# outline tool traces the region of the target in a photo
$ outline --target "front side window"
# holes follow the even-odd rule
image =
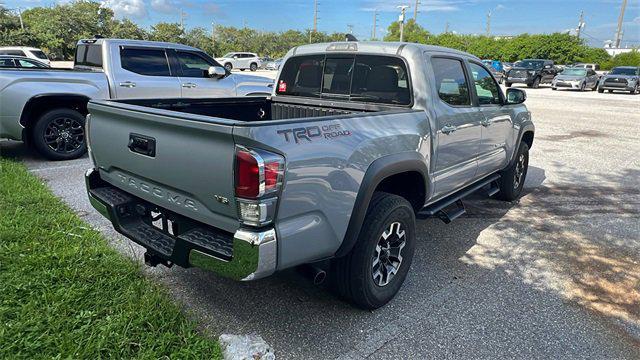
[[[171,76],[168,60],[163,49],[122,48],[120,52],[121,62],[122,68],[141,75],[150,76]]]
[[[487,70],[478,64],[470,63],[471,70],[474,80],[476,92],[478,97],[479,105],[501,104],[500,91],[497,83]]]
[[[289,58],[284,65],[277,86],[276,93],[283,95],[330,98],[334,97],[350,101],[405,105],[411,105],[411,98],[409,78],[405,63],[399,58],[391,56],[371,55],[332,54],[328,55],[308,55]]]
[[[18,63],[19,63],[20,67],[27,68],[38,68],[42,66],[38,64],[38,63],[24,59],[17,59]]]
[[[212,64],[203,57],[195,53],[178,51],[177,52],[178,59],[182,70],[182,76],[187,77],[204,77],[208,70],[210,66],[213,66],[215,64]]]
[[[455,106],[467,106],[471,105],[471,98],[469,92],[469,88],[463,68],[463,64],[461,60],[448,58],[432,58],[431,61],[435,77],[435,83],[440,99],[449,104]]]

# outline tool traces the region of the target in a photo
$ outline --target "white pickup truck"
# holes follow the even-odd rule
[[[272,93],[273,80],[257,76],[232,74],[207,54],[196,48],[172,43],[111,39],[87,39],[78,41],[73,70],[57,69],[0,69],[0,137],[23,141],[32,145],[45,157],[54,160],[65,160],[80,157],[86,152],[84,124],[87,111],[87,104],[90,99],[203,98],[246,96],[266,96]]]

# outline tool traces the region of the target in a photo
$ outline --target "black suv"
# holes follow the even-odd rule
[[[507,74],[505,81],[505,86],[508,87],[515,83],[524,83],[529,87],[534,88],[538,88],[540,84],[551,83],[558,72],[552,60],[536,59],[527,59],[516,62]]]

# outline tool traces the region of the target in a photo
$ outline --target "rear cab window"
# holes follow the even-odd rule
[[[471,99],[468,82],[464,70],[464,65],[461,59],[457,59],[442,57],[432,57],[431,62],[435,78],[435,83],[439,98],[446,103],[453,106],[471,106]]]
[[[307,55],[290,57],[285,63],[277,85],[276,93],[281,95],[340,99],[346,101],[380,103],[407,106],[412,105],[412,99],[409,78],[406,65],[402,59],[398,57],[385,55],[323,54],[321,55]]]
[[[76,51],[74,62],[74,66],[83,66],[97,68],[102,68],[103,64],[102,55],[102,46],[98,44],[81,44],[77,46]]]

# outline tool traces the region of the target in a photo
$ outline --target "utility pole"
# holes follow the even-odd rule
[[[400,42],[403,42],[404,38],[404,22],[406,13],[406,9],[410,6],[403,5],[401,6],[397,6],[401,11],[401,13],[399,17],[400,35]]]
[[[215,26],[213,20],[211,23],[211,35],[212,43],[212,47],[215,46]]]
[[[580,39],[581,33],[581,31],[585,24],[583,20],[584,11],[582,10],[580,14],[580,16],[578,26],[576,30],[577,38]]]
[[[374,9],[373,16],[373,24],[372,35],[372,39],[376,39],[376,34],[377,20],[378,14],[377,9]]]
[[[347,24],[348,30],[349,28],[349,33],[352,34],[353,34],[353,29],[354,25],[350,24]]]
[[[313,27],[313,32],[317,32],[317,24],[318,16],[317,18],[318,12],[318,0],[314,0],[314,8]]]
[[[416,22],[417,22],[417,15],[419,10],[420,0],[416,0],[415,3],[414,12],[413,17]]]
[[[627,0],[623,0],[620,14],[619,16],[617,30],[615,44],[615,48],[620,48],[621,43],[623,34],[623,30],[622,29],[625,11],[627,4]]]
[[[182,10],[184,9],[180,9],[180,25],[182,30],[185,31],[185,25],[184,25],[187,14]]]
[[[22,32],[23,30],[24,32],[24,25],[20,7],[17,8],[17,9],[19,17],[20,24]]]
[[[487,14],[487,19],[486,32],[486,36],[490,36],[491,30],[491,20],[492,12],[490,9]]]
[[[449,22],[446,22],[445,29],[445,33],[449,33]]]

